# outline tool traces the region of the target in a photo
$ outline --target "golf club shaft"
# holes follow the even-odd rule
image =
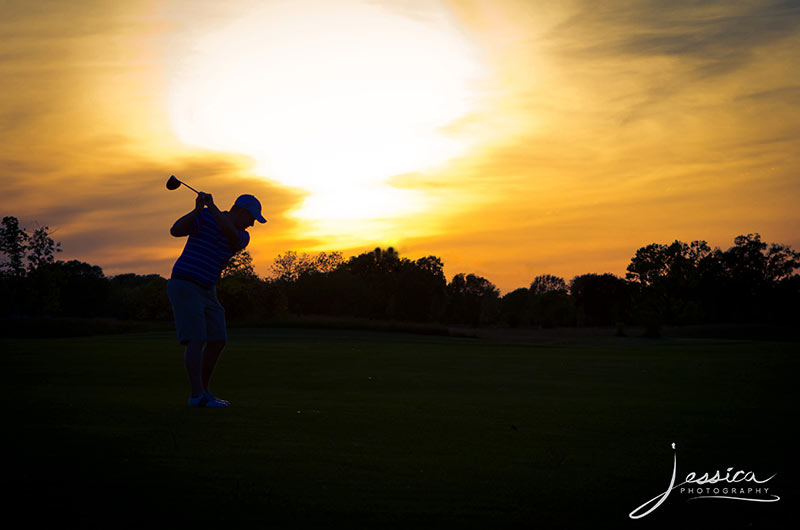
[[[176,189],[182,185],[194,192],[199,196],[201,193],[186,183],[178,179],[173,175],[171,175],[167,183],[167,188],[171,190]],[[203,203],[208,204],[209,202],[209,197],[207,196],[203,198]]]
[[[187,184],[185,182],[181,181],[181,184],[186,187],[193,191],[199,195],[200,192],[199,192]]]

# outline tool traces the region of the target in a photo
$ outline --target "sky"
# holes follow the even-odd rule
[[[169,236],[171,223],[194,207],[194,193],[184,188],[169,192],[164,185],[171,174],[212,195],[223,211],[243,192],[258,196],[269,223],[251,228],[250,250],[258,275],[267,276],[273,259],[282,252],[341,251],[345,257],[392,245],[405,257],[440,256],[448,278],[461,272],[483,275],[505,292],[529,285],[536,275],[553,274],[568,279],[583,273],[623,274],[636,249],[651,243],[704,240],[725,250],[739,234],[760,233],[764,241],[800,246],[800,86],[795,73],[800,60],[800,4],[792,1],[673,1],[393,0],[197,1],[0,1],[0,216],[13,215],[29,230],[46,225],[63,249],[58,259],[77,259],[101,266],[106,273],[168,274],[185,241]]]

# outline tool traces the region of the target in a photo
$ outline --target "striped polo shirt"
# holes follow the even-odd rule
[[[240,244],[237,248],[233,249],[209,209],[203,209],[195,218],[185,246],[181,255],[176,262],[172,270],[172,276],[185,278],[207,287],[213,286],[219,279],[222,271],[227,265],[230,259],[234,254],[248,245],[250,238],[249,234],[244,230],[239,231]]]

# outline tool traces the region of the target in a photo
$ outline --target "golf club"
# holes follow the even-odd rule
[[[196,190],[184,182],[178,179],[173,175],[171,175],[166,184],[167,189],[172,190],[176,189],[182,185],[193,191],[199,195],[201,193]]]

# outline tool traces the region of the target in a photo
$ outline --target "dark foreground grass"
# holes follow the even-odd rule
[[[796,516],[797,481],[795,461],[798,399],[796,343],[682,340],[594,339],[542,345],[358,331],[234,330],[212,385],[215,392],[234,403],[229,409],[191,409],[185,406],[186,390],[181,351],[169,332],[65,339],[5,339],[0,360],[5,386],[3,439],[6,449],[7,519],[17,515],[28,524],[45,523],[83,527],[209,527],[483,528],[674,527],[779,528]],[[691,471],[753,470],[760,479],[778,473],[767,485],[783,500],[769,504],[714,499],[688,501],[676,491],[652,514],[635,522],[627,517],[634,508],[666,489],[672,472],[672,441],[678,445],[678,483]]]

